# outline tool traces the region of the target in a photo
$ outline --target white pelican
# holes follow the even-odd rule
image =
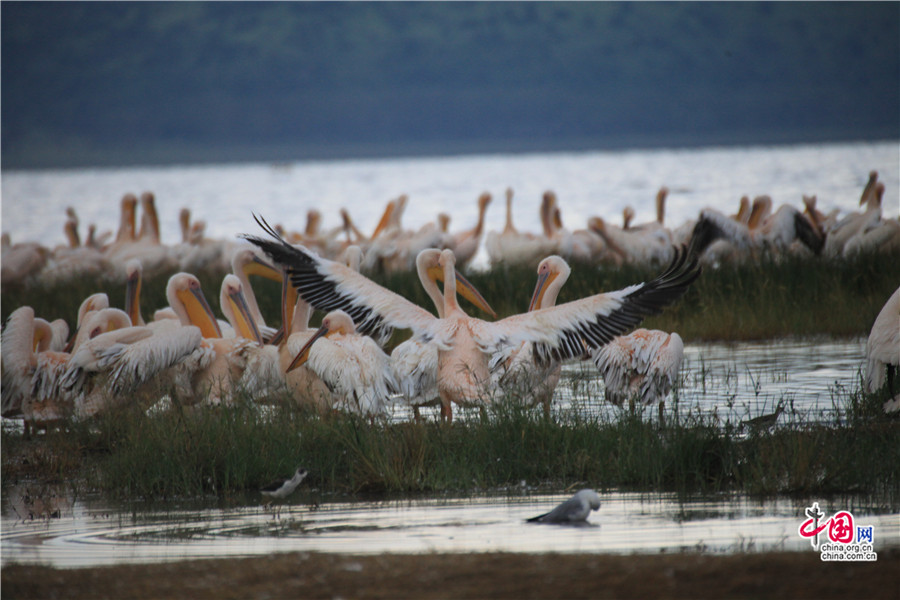
[[[509,187],[506,191],[506,219],[504,228],[502,232],[492,231],[488,232],[485,242],[485,247],[488,254],[491,266],[519,264],[528,265],[535,265],[544,257],[554,253],[556,244],[554,240],[542,235],[536,235],[529,233],[520,233],[514,225],[512,208],[513,190]],[[542,204],[541,221],[545,223],[545,210]]]
[[[200,328],[203,340],[199,348],[178,367],[178,396],[181,401],[191,404],[204,400],[214,404],[231,399],[233,384],[242,374],[245,364],[240,352],[243,347],[254,342],[244,337],[223,338],[221,329],[202,292],[200,284],[196,277],[187,273],[179,273],[172,276],[167,285],[167,295],[170,305],[177,314],[182,325],[194,325]],[[224,307],[230,305],[227,299],[223,304],[223,312],[228,311]],[[248,324],[253,319],[246,318]],[[238,301],[234,306],[241,306]]]
[[[526,520],[529,522],[558,523],[576,523],[585,522],[592,511],[599,509],[601,502],[600,496],[593,489],[582,489],[576,493],[573,497],[560,504],[549,512]]]
[[[47,349],[53,351],[63,351],[68,341],[69,335],[69,327],[66,321],[60,318],[48,323],[51,333],[50,343]],[[43,321],[43,319],[38,320]]]
[[[293,310],[285,324],[288,332],[286,340],[278,349],[277,371],[274,376],[282,379],[294,401],[299,405],[314,406],[320,413],[330,410],[339,403],[339,399],[319,376],[307,365],[297,366],[289,370],[290,364],[317,331],[308,327],[312,309],[296,292],[285,275],[284,298],[296,298],[293,305]],[[245,379],[249,373],[251,377],[259,377],[258,372],[249,368],[245,372]],[[290,302],[284,302],[284,307],[290,307]]]
[[[166,289],[166,293],[170,308],[174,311],[182,325],[194,325],[200,327],[203,338],[222,338],[222,332],[203,293],[199,280],[195,276],[188,273],[181,272],[170,277]]]
[[[116,241],[104,250],[104,254],[110,261],[123,267],[129,259],[139,258],[144,269],[148,272],[157,273],[176,266],[177,260],[170,252],[168,247],[160,244],[159,220],[155,205],[155,198],[151,192],[143,192],[140,201],[143,213],[139,232],[135,236],[134,231],[135,208],[136,200],[130,193],[122,201],[123,216],[119,234]]]
[[[560,209],[557,205],[557,198],[554,192],[548,190],[544,195],[544,201],[542,207],[542,218],[549,238],[554,241],[556,248],[554,253],[582,262],[589,262],[605,251],[605,244],[602,238],[595,232],[589,229],[570,231],[563,226]]]
[[[346,411],[372,417],[387,415],[391,395],[397,388],[392,372],[389,358],[370,336],[357,334],[352,318],[343,311],[337,310],[329,313],[323,318],[321,326],[306,343],[288,367],[287,372],[305,364],[323,380],[339,399],[340,407]]]
[[[614,338],[610,343],[594,351],[592,358],[604,378],[606,399],[617,406],[622,406],[625,401],[631,403],[637,400],[646,405],[658,403],[661,416],[663,412],[665,398],[677,378],[683,359],[683,341],[678,334],[640,328],[627,335]]]
[[[816,255],[822,252],[824,240],[815,226],[804,213],[789,205],[782,205],[775,213],[765,217],[761,216],[771,212],[771,199],[767,196],[761,196],[754,200],[754,205],[747,225],[710,208],[703,209],[692,233],[691,242],[692,250],[702,255],[713,242],[720,239],[729,242],[734,257],[738,259],[748,258],[755,252],[766,249],[782,252],[787,251],[795,241],[799,241]]]
[[[516,315],[491,323],[469,317],[460,309],[456,296],[455,256],[448,250],[443,250],[439,261],[444,273],[444,318],[439,318],[359,274],[286,242],[260,218],[256,220],[275,241],[248,235],[242,237],[262,248],[276,263],[287,268],[292,284],[312,307],[328,311],[340,309],[348,313],[360,332],[383,340],[394,327],[411,328],[416,334],[439,343],[439,385],[443,417],[452,418],[451,403],[483,405],[490,382],[488,359],[504,346],[529,341],[542,343],[546,355],[560,361],[581,357],[638,324],[646,316],[659,313],[664,307],[681,297],[700,272],[696,259],[688,261],[686,251],[678,252],[672,263],[660,276],[649,282],[633,285],[621,290],[592,296],[558,306]]]
[[[520,394],[524,394],[543,406],[545,415],[549,415],[551,401],[561,375],[561,363],[540,353],[532,342],[528,341],[495,356],[492,361],[492,370],[498,385],[507,390]],[[559,291],[570,276],[571,269],[564,259],[556,255],[545,258],[538,266],[538,279],[528,308],[528,312],[555,306]]]
[[[875,170],[869,173],[868,181],[861,195],[859,205],[865,207],[864,211],[852,213],[841,218],[826,229],[824,254],[831,257],[843,255],[845,247],[851,239],[874,227],[880,222],[882,214],[882,200],[884,192],[884,184],[877,181],[878,174]]]
[[[439,395],[437,382],[438,374],[438,344],[433,340],[428,341],[418,336],[414,336],[395,347],[391,354],[391,363],[400,392],[414,411],[415,417],[419,418],[419,407],[439,404]],[[416,268],[420,282],[433,303],[439,318],[444,318],[444,299],[436,283],[437,280],[443,280],[444,273],[439,263],[441,251],[437,249],[427,249],[420,252],[416,260]],[[460,293],[476,306],[495,317],[496,314],[474,287],[457,271],[456,277]]]
[[[640,264],[659,263],[668,263],[672,258],[674,250],[671,233],[664,227],[651,227],[645,224],[639,227],[621,228],[608,224],[600,217],[591,217],[588,223],[589,229],[601,237],[614,261],[635,262]]]
[[[29,355],[30,344],[22,348],[22,334],[16,333],[16,342],[4,336],[3,354],[16,353],[16,360],[5,360],[9,367],[28,364],[30,371],[30,387],[21,400],[21,411],[27,425],[45,425],[73,414],[79,418],[95,414],[117,398],[131,398],[143,384],[151,380],[191,350],[183,345],[193,346],[199,343],[199,332],[194,328],[193,341],[184,342],[186,338],[149,339],[155,334],[146,327],[138,328],[131,327],[129,315],[118,309],[105,308],[88,314],[74,342],[72,353],[48,350]],[[10,373],[23,374],[22,369],[10,369]],[[102,379],[97,379],[96,374],[105,375]],[[16,319],[22,319],[20,311]],[[4,365],[4,377],[8,368]]]
[[[258,306],[257,300],[249,279],[250,275],[259,276],[273,281],[282,282],[283,278],[282,272],[263,260],[256,252],[255,248],[247,246],[237,249],[232,256],[232,272],[240,281],[248,309],[264,340],[270,340],[277,331],[273,328],[268,326]]]
[[[140,396],[146,388],[152,395],[161,389],[159,376],[164,372],[183,361],[201,345],[202,337],[198,327],[161,326],[154,324],[147,326],[131,326],[130,316],[116,309],[106,309],[110,314],[106,329],[111,329],[79,344],[74,350],[68,362],[63,387],[77,394],[75,402],[75,414],[79,417],[93,416],[115,403],[122,403]],[[155,395],[149,399],[151,404],[159,399]]]
[[[84,387],[70,384],[66,381],[72,355],[68,352],[47,350],[36,354],[31,377],[31,387],[27,396],[22,399],[22,414],[28,428],[30,425],[45,426],[74,414],[84,396]],[[104,333],[129,324],[127,315],[119,309],[103,308],[99,310],[87,312],[83,322],[71,344],[72,353],[76,352],[83,344]]]
[[[37,361],[37,354],[48,349],[52,333],[46,320],[35,318],[33,308],[29,306],[22,306],[13,311],[9,316],[2,332],[2,341],[0,341],[0,352],[2,359],[2,416],[8,418],[22,415],[22,401],[31,394],[31,381]]]
[[[887,380],[888,392],[891,397],[885,404],[885,412],[892,412],[900,410],[900,395],[895,395],[894,385],[897,371],[900,366],[900,287],[889,298],[879,313],[875,320],[867,340],[866,349],[867,366],[866,373],[866,387],[870,393],[875,393],[881,389]]]
[[[472,229],[453,234],[453,239],[451,248],[456,256],[460,268],[464,268],[474,257],[480,245],[483,233],[485,215],[492,198],[490,193],[484,192],[478,197],[478,216],[476,226]]]

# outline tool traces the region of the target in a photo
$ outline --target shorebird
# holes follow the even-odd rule
[[[560,524],[585,522],[591,511],[599,509],[601,500],[599,495],[593,489],[582,489],[576,493],[573,497],[560,504],[550,512],[527,519],[527,522],[556,523]]]
[[[298,467],[292,477],[287,479],[278,479],[260,489],[260,493],[271,498],[266,502],[266,506],[277,499],[283,499],[294,492],[303,479],[308,475],[308,470],[302,467]]]
[[[758,432],[772,427],[777,421],[780,415],[784,411],[785,407],[784,403],[779,403],[774,413],[765,414],[745,421],[742,423],[742,427],[747,426],[754,432]]]

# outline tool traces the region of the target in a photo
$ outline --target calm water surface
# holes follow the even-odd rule
[[[344,552],[348,553],[508,551],[513,552],[586,552],[609,553],[698,551],[720,553],[770,550],[813,551],[797,533],[805,508],[817,500],[827,515],[850,509],[858,524],[874,526],[876,549],[900,544],[900,514],[895,507],[873,506],[854,498],[829,498],[752,500],[737,494],[686,500],[670,494],[642,494],[614,491],[604,492],[601,510],[592,514],[586,527],[525,524],[524,519],[547,511],[571,494],[543,494],[530,487],[535,482],[525,482],[501,495],[479,495],[463,498],[423,498],[372,502],[322,498],[302,487],[278,513],[261,509],[256,493],[249,495],[239,507],[220,508],[214,503],[188,506],[112,506],[97,498],[74,498],[66,489],[25,484],[9,488],[2,499],[2,560],[73,567],[232,556],[249,556],[290,551]],[[792,406],[779,422],[833,420],[849,390],[858,389],[865,340],[843,342],[787,341],[753,344],[688,345],[677,398],[680,414],[696,414],[733,423],[768,412],[782,399]],[[576,410],[615,420],[619,410],[602,402],[602,380],[568,366],[555,411]]]
[[[289,503],[274,510],[254,505],[235,508],[178,509],[141,508],[131,512],[86,499],[75,501],[61,493],[44,504],[54,516],[31,518],[24,496],[37,493],[52,495],[52,489],[35,490],[22,486],[4,501],[2,524],[2,562],[50,564],[59,567],[78,567],[202,558],[257,556],[276,552],[307,551],[370,554],[374,553],[471,552],[649,553],[691,551],[726,553],[774,550],[812,551],[809,542],[797,533],[811,500],[772,499],[762,502],[735,496],[686,501],[669,494],[642,494],[613,491],[602,493],[602,507],[590,516],[587,525],[569,526],[525,523],[525,519],[545,512],[572,494],[526,494],[512,489],[507,496],[348,502],[314,502],[309,492],[297,492]],[[900,544],[900,514],[847,498],[827,500],[816,499],[828,517],[841,510],[851,510],[857,525],[873,526],[875,551]]]

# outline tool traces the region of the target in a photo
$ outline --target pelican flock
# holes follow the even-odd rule
[[[438,317],[360,274],[299,246],[291,245],[263,220],[256,219],[272,239],[249,235],[242,236],[260,248],[276,263],[285,268],[291,283],[310,305],[322,311],[340,310],[346,313],[360,333],[372,336],[383,345],[395,328],[410,329],[425,342],[435,341],[438,348],[438,389],[443,417],[452,420],[452,405],[484,405],[490,395],[491,378],[489,364],[493,355],[504,351],[506,346],[530,342],[540,345],[542,355],[560,361],[581,358],[589,353],[681,297],[700,272],[696,258],[690,259],[684,250],[677,252],[672,264],[656,279],[613,292],[599,294],[558,306],[541,309],[490,322],[468,316],[458,305],[455,260],[452,250],[443,250],[438,261],[444,275],[444,317]]]
[[[403,194],[388,202],[372,234],[361,232],[346,209],[340,209],[340,225],[327,229],[318,210],[307,211],[305,228],[296,232],[258,219],[267,237],[245,234],[224,242],[205,237],[205,223],[184,207],[179,214],[181,241],[171,247],[162,243],[155,194],[123,195],[118,231],[100,231],[90,223],[84,236],[74,207],[66,210],[64,245],[52,248],[33,242],[15,243],[4,232],[1,252],[3,285],[47,285],[88,277],[125,283],[123,309],[111,307],[106,293],[93,294],[83,301],[72,330],[62,318],[47,322],[25,306],[11,312],[2,332],[2,415],[42,427],[70,416],[85,418],[166,387],[184,405],[229,403],[242,394],[262,403],[283,393],[320,411],[343,410],[374,418],[391,414],[396,402],[410,407],[417,419],[422,406],[439,406],[443,419],[452,420],[454,406],[484,407],[506,394],[548,409],[564,362],[592,360],[611,403],[662,403],[675,382],[684,352],[679,333],[633,329],[680,298],[700,273],[700,266],[792,255],[818,256],[825,260],[900,249],[900,220],[882,207],[885,187],[873,170],[860,196],[857,213],[821,212],[816,196],[804,196],[800,205],[776,205],[770,196],[742,197],[734,215],[709,207],[685,223],[669,228],[664,214],[670,190],[662,186],[656,195],[656,220],[635,224],[633,207],[623,206],[621,225],[593,215],[571,229],[564,225],[564,207],[554,191],[541,194],[539,232],[522,232],[514,224],[513,189],[505,190],[506,223],[502,231],[485,231],[492,195],[484,191],[476,200],[477,220],[454,232],[447,212],[416,230],[403,224],[404,211],[415,199]],[[457,297],[461,294],[486,317],[497,319],[492,307],[462,274],[482,247],[492,269],[518,264],[537,267],[538,279],[527,311],[493,321],[466,314]],[[649,281],[559,304],[556,299],[572,268],[567,263],[656,265],[662,274]],[[867,388],[873,392],[887,384],[892,397],[885,410],[895,406],[897,293],[893,294],[872,330],[867,347]],[[433,304],[434,313],[373,282],[367,275],[414,269]],[[169,305],[148,315],[142,312],[143,276],[172,273],[165,292]],[[263,315],[250,278],[271,279],[282,283],[281,315]],[[217,319],[192,271],[202,269],[230,272],[221,282]],[[315,311],[325,315],[319,328],[309,326]],[[409,331],[409,338],[395,343],[394,330]]]

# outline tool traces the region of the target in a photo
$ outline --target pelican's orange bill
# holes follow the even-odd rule
[[[319,328],[301,349],[292,361],[286,370],[288,372],[304,364],[308,360],[310,351],[313,344],[321,337],[326,336],[329,332],[327,327],[324,326]]]

